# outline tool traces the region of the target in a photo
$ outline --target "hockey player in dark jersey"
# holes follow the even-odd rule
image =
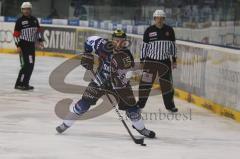
[[[126,35],[122,30],[118,30],[113,33],[113,37],[112,41],[109,41],[100,37],[96,36],[89,37],[85,43],[85,52],[81,59],[81,63],[86,69],[91,70],[93,69],[93,61],[94,59],[92,54],[93,52],[99,57],[100,61],[95,77],[89,84],[84,93],[81,100],[78,101],[73,107],[72,113],[76,114],[80,116],[89,110],[91,105],[95,105],[98,100],[105,94],[104,90],[108,90],[116,99],[118,103],[119,109],[126,111],[126,115],[131,121],[134,128],[142,135],[150,138],[154,138],[155,134],[153,131],[146,129],[141,117],[141,113],[136,103],[129,81],[125,76],[127,71],[133,67],[134,63],[133,58],[130,51],[126,47],[121,47],[121,43],[126,39]],[[67,129],[73,125],[74,121],[68,115],[61,125],[56,128],[58,133],[63,133]]]

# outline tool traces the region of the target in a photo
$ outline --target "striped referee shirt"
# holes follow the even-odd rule
[[[16,46],[20,46],[21,41],[23,40],[29,42],[35,42],[36,40],[41,41],[43,41],[42,32],[38,21],[37,18],[36,18],[32,16],[27,17],[25,16],[21,16],[16,22],[14,31],[13,35]]]
[[[172,57],[173,61],[176,62],[176,53],[175,38],[175,34],[173,28],[165,24],[164,24],[162,28],[161,29],[156,27],[157,26],[153,25],[149,27],[145,30],[143,38],[143,43],[140,58],[141,61],[144,61],[146,59],[157,60],[157,61],[169,59]]]

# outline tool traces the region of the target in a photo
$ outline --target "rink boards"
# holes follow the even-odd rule
[[[240,122],[240,57],[239,50],[224,48],[213,46],[191,43],[189,42],[177,41],[178,57],[178,69],[173,71],[175,90],[175,95],[180,98],[212,111],[216,113],[233,119]],[[111,37],[111,32],[103,30],[84,27],[49,25],[43,25],[43,35],[45,40],[44,44],[45,48],[37,51],[37,55],[42,56],[50,56],[71,58],[82,51],[84,39],[85,40],[87,36],[96,35],[107,38]],[[2,22],[0,26],[0,52],[9,53],[15,53],[15,46],[12,35],[14,23],[8,23]],[[138,35],[128,34],[129,38],[132,43],[130,48],[136,59],[138,60],[142,42],[142,37]],[[156,82],[156,87],[158,86]]]

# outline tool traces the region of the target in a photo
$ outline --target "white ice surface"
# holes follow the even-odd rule
[[[147,127],[154,130],[157,134],[157,139],[145,139],[146,147],[139,146],[134,144],[129,137],[121,124],[117,119],[114,110],[100,117],[85,121],[79,121],[63,135],[56,135],[55,127],[62,122],[54,113],[55,104],[60,100],[67,97],[77,100],[82,96],[75,94],[66,94],[60,93],[52,89],[48,83],[49,73],[66,59],[49,57],[37,57],[35,68],[32,78],[31,83],[36,89],[32,92],[23,92],[15,90],[13,88],[19,67],[19,60],[17,55],[8,55],[0,54],[0,159],[101,159],[121,159],[125,158],[132,159],[213,159],[230,159],[239,158],[240,154],[240,125],[234,121],[214,114],[208,111],[181,100],[175,99],[177,107],[179,108],[181,113],[189,114],[190,108],[192,112],[192,120],[179,121],[175,120],[152,120],[144,121]],[[163,106],[161,95],[150,98],[145,109],[146,112],[153,112],[159,109],[166,112]],[[71,72],[67,79],[68,83],[80,83],[84,70],[80,67]],[[132,130],[137,137],[139,134]]]

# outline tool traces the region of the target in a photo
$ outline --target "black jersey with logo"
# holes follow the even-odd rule
[[[147,58],[149,59],[156,60],[164,60],[168,59],[172,56],[174,61],[176,61],[176,53],[175,38],[175,34],[173,28],[165,24],[164,24],[162,28],[159,28],[154,25],[148,27],[144,33],[143,39],[143,43],[140,57],[141,61]]]
[[[43,41],[43,38],[41,33],[41,29],[39,24],[38,19],[32,16],[27,17],[25,16],[21,16],[16,22],[13,37],[14,35],[14,40],[17,46],[19,46],[21,41],[34,42],[37,40],[39,41]]]

